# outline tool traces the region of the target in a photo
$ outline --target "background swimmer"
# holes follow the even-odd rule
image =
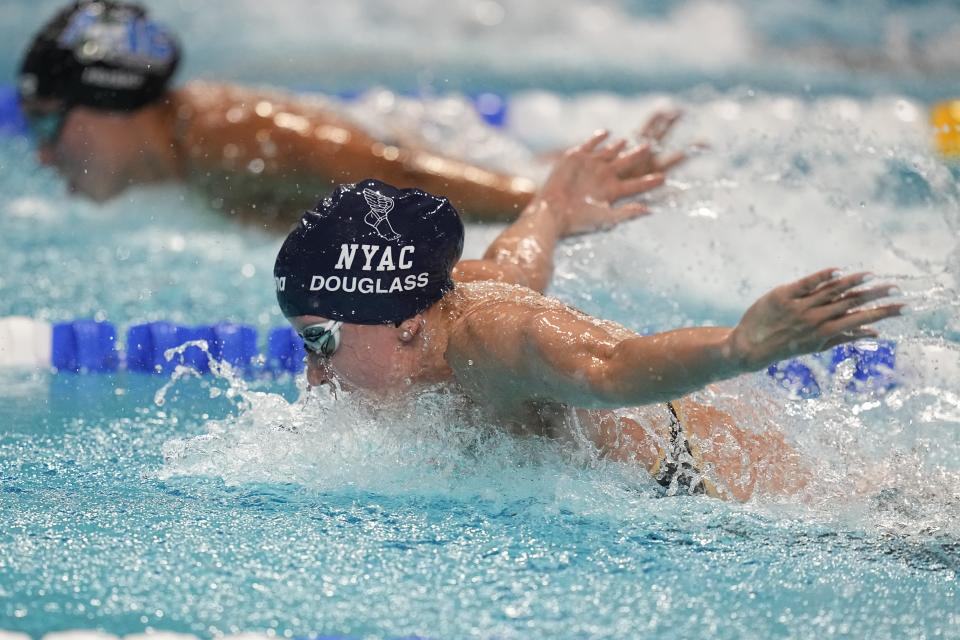
[[[21,101],[39,145],[40,162],[57,167],[72,190],[103,202],[132,185],[180,181],[199,187],[217,208],[261,225],[289,228],[291,212],[301,212],[329,191],[334,182],[354,182],[371,175],[402,187],[414,186],[445,193],[466,216],[477,219],[512,218],[530,201],[536,186],[530,179],[491,171],[420,148],[378,140],[348,120],[313,102],[285,94],[200,82],[173,90],[168,87],[181,58],[176,36],[150,20],[146,10],[136,4],[103,0],[86,0],[61,10],[36,36],[25,57],[19,81]],[[637,164],[635,177],[661,174],[683,160],[682,153],[659,159],[651,153],[647,164]],[[663,139],[678,115],[656,114],[643,130],[653,143]]]
[[[455,210],[444,199],[416,190],[403,191],[373,180],[341,187],[305,216],[280,249],[275,268],[278,302],[309,350],[307,381],[316,386],[334,379],[345,388],[371,393],[379,399],[399,397],[423,385],[451,382],[500,421],[522,432],[571,438],[571,416],[595,446],[612,457],[639,461],[672,492],[680,489],[745,500],[755,492],[792,493],[803,487],[807,479],[801,463],[779,435],[759,436],[737,429],[735,416],[681,398],[713,382],[756,371],[778,360],[878,335],[869,324],[901,314],[903,304],[868,305],[892,293],[887,284],[862,288],[866,273],[842,277],[830,268],[770,291],[753,304],[734,328],[707,327],[676,330],[644,337],[614,323],[591,317],[541,294],[552,267],[552,250],[560,236],[601,228],[643,212],[628,205],[615,204],[641,185],[622,175],[631,155],[620,142],[605,146],[602,132],[563,157],[539,194],[513,225],[491,245],[484,259],[455,263],[462,249],[463,229]],[[343,247],[353,242],[377,248],[387,242],[411,248],[408,270],[392,265],[386,271],[399,278],[407,272],[430,274],[426,285],[412,289],[374,293],[313,288],[315,279],[374,272],[372,267],[343,263]],[[388,241],[361,222],[369,207],[363,191],[373,191],[393,202],[392,223],[399,237]],[[621,420],[607,410],[647,404],[636,420]],[[761,462],[756,470],[744,469],[743,450]]]

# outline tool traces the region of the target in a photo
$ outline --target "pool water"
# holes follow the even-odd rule
[[[574,74],[564,86],[539,73],[561,55],[537,35],[535,15],[518,4],[481,2],[437,11],[438,33],[503,19],[476,43],[456,41],[441,66],[423,44],[422,63],[438,75],[419,79],[439,95],[413,100],[385,88],[334,106],[386,134],[397,126],[463,156],[541,178],[537,152],[577,142],[600,125],[627,136],[656,108],[676,104],[688,112],[672,140],[678,147],[705,140],[711,147],[675,173],[664,190],[650,197],[652,215],[605,233],[571,239],[560,247],[552,295],[640,331],[735,322],[746,305],[769,288],[818,268],[870,269],[899,286],[915,313],[881,326],[898,345],[896,389],[849,394],[850,367],[842,367],[818,399],[793,399],[762,374],[742,377],[706,393],[718,405],[749,397],[810,461],[816,475],[807,496],[734,505],[706,498],[663,498],[647,474],[567,443],[509,437],[446,390],[440,387],[390,411],[374,412],[356,398],[303,390],[303,380],[56,374],[46,371],[0,370],[0,628],[39,636],[58,629],[98,628],[117,635],[157,628],[211,637],[245,631],[292,636],[478,638],[633,637],[960,637],[960,322],[956,281],[960,268],[957,172],[931,152],[925,105],[958,67],[935,43],[949,37],[953,5],[884,3],[908,34],[926,36],[914,53],[933,65],[919,78],[885,38],[873,43],[841,3],[815,4],[804,17],[778,2],[753,15],[738,3],[594,3],[596,23],[617,17],[625,35],[667,32],[656,44],[678,55],[658,72],[626,74],[618,45],[595,49],[584,62],[615,81],[605,84]],[[69,197],[52,171],[37,169],[25,141],[0,138],[0,313],[58,321],[91,316],[123,327],[160,318],[184,323],[245,322],[263,331],[280,323],[270,273],[281,238],[231,223],[196,195],[165,187],[135,190],[101,208]],[[204,34],[220,28],[196,3],[180,1],[162,9],[200,45],[186,72],[303,88],[269,56],[240,73]],[[510,88],[510,113],[505,130],[484,130],[464,100],[445,94],[447,72],[457,88]],[[372,2],[333,6],[336,17],[357,33],[381,11],[397,20],[399,34],[376,50],[388,58],[417,15]],[[498,52],[481,74],[472,53],[515,43],[530,34],[529,64],[511,72]],[[773,59],[798,61],[783,78],[746,54],[729,32],[778,48]],[[309,29],[277,13],[284,55],[303,55]],[[696,29],[705,14],[724,19],[698,55],[675,43]],[[477,257],[501,227],[469,225],[466,254]],[[228,25],[263,17],[262,4],[242,1]],[[887,60],[854,75],[846,65],[874,50]],[[28,3],[8,3],[0,11],[26,25]],[[6,20],[4,46],[15,52],[22,37]],[[361,46],[338,35],[323,47],[342,52]],[[342,74],[310,85],[346,88],[352,78]],[[831,44],[835,57],[805,55],[819,41]],[[552,24],[574,29],[560,10]],[[402,75],[392,89],[411,88]],[[239,40],[258,47],[256,33]]]

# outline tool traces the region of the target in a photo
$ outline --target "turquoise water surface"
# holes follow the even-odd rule
[[[595,42],[590,60],[619,86],[573,76],[569,86],[537,81],[559,54],[536,35],[545,19],[506,1],[437,11],[436,22],[451,31],[507,15],[482,41],[509,47],[530,36],[529,65],[513,70],[497,55],[480,72],[468,39],[448,43],[450,59],[438,67],[426,42],[412,53],[436,75],[394,78],[400,90],[419,83],[442,95],[447,72],[459,88],[511,88],[508,127],[476,138],[474,115],[457,99],[405,100],[385,90],[337,107],[365,122],[396,122],[448,149],[537,177],[544,174],[532,151],[572,144],[600,125],[626,136],[655,108],[674,103],[687,111],[674,143],[708,140],[712,149],[684,166],[651,202],[652,215],[603,234],[572,239],[560,247],[553,294],[576,306],[641,331],[735,322],[748,302],[778,283],[825,266],[868,268],[899,285],[915,314],[881,327],[898,345],[898,387],[887,393],[848,394],[843,387],[852,372],[842,369],[817,400],[792,399],[761,374],[743,377],[710,392],[716,404],[743,397],[770,415],[816,471],[809,496],[732,505],[706,498],[664,498],[647,474],[566,443],[509,437],[443,388],[425,393],[410,405],[378,413],[346,394],[336,400],[293,379],[171,378],[127,373],[82,376],[27,370],[0,370],[0,628],[41,636],[48,631],[97,628],[118,635],[153,629],[189,632],[205,638],[244,631],[299,636],[476,638],[783,637],[960,638],[960,320],[956,304],[960,220],[955,175],[928,147],[925,100],[943,93],[943,77],[955,77],[950,56],[925,43],[929,75],[917,75],[893,55],[866,71],[850,72],[851,51],[893,51],[887,37],[860,30],[845,3],[817,3],[801,21],[785,2],[751,15],[747,5],[658,2],[602,5],[634,36],[653,24],[682,39],[710,15],[776,52],[792,71],[780,77],[719,34],[703,41],[715,65],[678,45],[659,71],[624,75],[620,49]],[[52,171],[37,169],[26,141],[0,138],[0,313],[56,321],[90,316],[125,327],[158,318],[193,324],[230,320],[266,329],[283,323],[273,298],[272,263],[282,238],[226,220],[197,195],[170,186],[132,191],[103,207],[69,197]],[[182,1],[161,9],[201,44],[184,75],[242,75],[214,42],[198,38],[221,28],[197,3]],[[947,33],[953,4],[880,3],[928,42]],[[301,88],[327,86],[324,81],[298,83],[272,58],[245,66],[243,80]],[[385,3],[335,5],[345,31],[361,32]],[[239,27],[262,16],[262,3],[242,2],[227,20],[241,42],[260,42]],[[282,19],[286,55],[301,55],[310,29]],[[467,256],[478,256],[499,227],[468,226]],[[43,3],[8,3],[1,11],[23,22]],[[840,58],[802,57],[813,41],[840,48]],[[0,20],[8,50],[21,47],[21,31]],[[337,39],[323,46],[342,52],[361,45]],[[825,87],[804,87],[821,72],[832,79]],[[383,40],[378,55],[389,57],[400,44]],[[572,29],[570,21],[552,17],[556,29]],[[398,29],[417,23],[411,8]]]

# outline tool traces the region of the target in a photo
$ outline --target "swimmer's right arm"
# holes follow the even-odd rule
[[[527,205],[517,220],[496,238],[486,251],[482,260],[467,260],[458,264],[453,276],[459,281],[494,280],[522,285],[540,292],[545,290],[552,277],[555,247],[561,238],[612,227],[621,222],[650,213],[647,206],[638,202],[621,203],[624,199],[636,196],[664,184],[664,173],[653,170],[653,155],[649,145],[642,145],[626,152],[626,140],[617,140],[604,145],[609,133],[600,130],[585,142],[566,151],[556,163],[550,175],[531,203]]]
[[[867,325],[901,314],[902,304],[866,306],[891,294],[889,285],[859,288],[865,281],[865,273],[840,278],[831,270],[825,270],[769,292],[749,308],[735,328],[686,328],[649,336],[616,334],[608,326],[567,309],[552,309],[525,314],[511,332],[501,313],[498,322],[490,323],[487,348],[520,369],[511,387],[522,390],[527,401],[555,401],[585,408],[614,408],[674,400],[714,382],[761,369],[784,358],[823,350],[862,338],[877,337],[877,332]],[[502,363],[504,373],[512,367]]]

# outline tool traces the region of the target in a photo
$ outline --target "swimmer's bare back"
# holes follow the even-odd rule
[[[333,185],[375,178],[402,188],[415,187],[447,196],[466,218],[479,221],[514,219],[533,196],[536,186],[530,179],[501,174],[419,149],[400,148],[378,141],[352,123],[315,102],[285,94],[250,90],[236,86],[193,82],[170,94],[176,144],[180,147],[184,179],[202,188],[216,208],[258,225],[284,230],[296,223],[302,212],[330,193]]]

